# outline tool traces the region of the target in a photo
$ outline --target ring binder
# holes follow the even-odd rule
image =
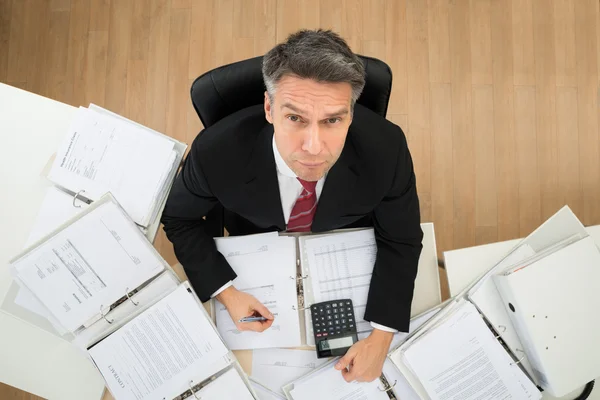
[[[296,306],[292,306],[292,309],[296,311],[302,311],[306,310],[310,308],[310,304],[308,307],[300,307],[296,308]]]
[[[301,280],[307,279],[309,276],[307,275],[303,275],[305,276],[293,277],[291,276],[289,277],[290,279]]]
[[[130,296],[129,292],[129,288],[126,288],[126,295],[127,299],[131,301],[134,305],[134,306],[138,306],[139,304],[139,302],[134,301]]]
[[[102,317],[107,323],[112,324],[114,321],[114,319],[109,320],[106,318],[106,314],[102,311],[102,304],[100,307],[100,313]]]
[[[193,386],[193,381],[190,381],[189,383],[189,387],[191,392],[194,396],[195,399],[200,400],[202,399],[196,395],[198,394],[194,391]]]
[[[525,352],[523,350],[519,349],[515,349],[515,350],[524,354],[520,359],[515,362],[510,364],[511,365],[516,365],[521,363],[526,357]]]
[[[77,208],[81,208],[81,205],[76,205],[75,202],[80,194],[86,191],[84,190],[79,190],[74,196],[72,201],[73,207]]]
[[[384,387],[383,389],[378,386],[378,389],[383,392],[388,392],[393,389],[396,385],[397,384],[397,380],[396,379],[392,385],[390,385],[387,381],[384,383]]]
[[[507,330],[506,326],[502,325],[498,325],[498,328],[503,328],[502,333],[506,332],[506,328]],[[494,337],[497,339],[501,338],[501,335],[498,335]]]

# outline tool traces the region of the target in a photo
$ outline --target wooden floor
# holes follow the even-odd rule
[[[0,0],[0,81],[77,106],[93,102],[189,143],[202,128],[189,102],[189,87],[194,78],[213,67],[261,54],[299,28],[331,28],[344,35],[356,53],[382,58],[393,68],[394,82],[388,117],[402,127],[407,134],[416,169],[423,221],[434,221],[439,251],[524,236],[563,205],[568,203],[585,224],[600,224],[599,51],[600,20],[598,0],[192,0]],[[171,247],[161,232],[156,245],[170,263],[176,262]],[[1,399],[25,398],[8,389],[0,388]]]

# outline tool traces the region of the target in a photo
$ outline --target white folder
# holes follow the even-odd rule
[[[600,253],[593,239],[588,236],[569,245],[529,265],[492,277],[503,299],[503,304],[522,343],[528,359],[541,386],[553,396],[560,397],[584,385],[588,382],[600,376],[600,344],[598,332],[600,328],[600,298],[598,294],[600,287]]]

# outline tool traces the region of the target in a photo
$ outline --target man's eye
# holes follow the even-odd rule
[[[290,115],[287,117],[290,121],[295,122],[300,122],[300,118],[298,116],[294,115]]]
[[[329,118],[328,120],[327,118],[327,123],[330,124],[334,124],[339,122],[342,120],[339,118]]]

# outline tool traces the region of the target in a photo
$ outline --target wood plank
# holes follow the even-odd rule
[[[147,76],[146,109],[146,125],[153,129],[165,133],[167,126],[166,115],[167,105],[168,81],[169,52],[170,18],[171,11],[168,0],[151,0],[151,14],[153,18],[149,35],[148,65]]]
[[[90,31],[88,37],[87,52],[84,71],[85,93],[84,100],[82,105],[86,106],[92,103],[102,106],[105,98],[106,67],[108,58],[107,52],[108,44],[108,31]]]
[[[276,25],[277,5],[276,0],[255,0],[254,33],[254,55],[263,55],[276,45],[276,38],[277,32]]]
[[[285,41],[288,35],[296,32],[301,29],[315,29],[319,28],[320,22],[320,5],[319,0],[304,0],[300,2],[293,0],[279,0],[277,3],[277,42]],[[357,23],[363,23],[360,19]]]
[[[254,32],[255,0],[235,0],[233,6],[233,32],[234,38],[254,38]]]
[[[382,60],[385,60],[386,49],[386,45],[384,41],[371,41],[363,40],[362,45],[363,50],[362,54],[367,56]]]
[[[412,61],[408,64],[408,110],[410,131],[407,137],[414,164],[421,210],[421,217],[423,221],[431,221],[431,195],[430,137],[430,97],[429,78],[428,17],[427,4],[419,0],[407,0],[407,58]]]
[[[25,45],[31,45],[31,43],[26,43],[26,22],[25,18],[26,12],[26,1],[18,1],[11,4],[10,23],[10,42],[8,47],[6,74],[6,82],[13,84],[19,82],[26,82],[27,78],[27,62],[25,54],[26,49]]]
[[[146,117],[147,107],[146,103],[147,95],[147,81],[148,61],[144,59],[137,60],[133,59],[128,60],[127,75],[128,77],[125,98],[125,116],[130,119],[140,123],[145,124],[147,119]]]
[[[343,12],[344,4],[343,0],[321,0],[320,3],[320,26],[324,29],[329,29],[335,31],[333,32],[341,33],[343,28]]]
[[[518,209],[519,199],[518,182],[515,178],[520,172],[517,168],[515,147],[516,143],[514,127],[514,81],[512,56],[513,52],[513,36],[511,32],[512,20],[512,9],[509,1],[504,0],[492,2],[491,18],[492,40],[492,51],[494,55],[493,71],[494,93],[494,120],[496,167],[496,178],[498,202],[498,240],[505,240],[519,237],[519,216]]]
[[[598,101],[598,58],[593,54],[598,48],[596,32],[600,27],[596,25],[597,2],[590,0],[578,1],[575,6],[576,30],[576,44],[578,95],[578,121],[580,152],[580,174],[583,196],[583,213],[580,217],[583,223],[587,225],[600,223],[600,139],[598,131],[599,106]]]
[[[0,0],[0,82],[7,82],[8,62],[10,41],[11,25],[11,12],[12,4],[11,0]]]
[[[452,116],[453,150],[454,194],[454,216],[458,222],[454,227],[454,246],[459,247],[466,247],[475,243],[475,216],[473,212],[475,208],[475,160],[473,156],[475,148],[474,134],[472,129],[471,64],[469,2],[456,2],[450,5],[449,17],[450,52],[452,76]]]
[[[234,38],[233,43],[233,47],[234,61],[239,61],[248,59],[253,57],[257,55],[254,51],[254,38]]]
[[[536,85],[535,73],[534,42],[533,35],[533,9],[532,0],[512,0],[512,25],[511,29],[513,37],[513,53],[514,85]]]
[[[64,11],[70,12],[71,4],[71,0],[50,0],[50,10],[51,12]]]
[[[219,66],[232,63],[236,58],[233,52],[233,0],[220,0],[216,2],[214,11],[215,25],[213,25],[214,45],[212,57],[214,58],[216,65],[214,66]]]
[[[362,18],[363,32],[362,39],[368,41],[380,41],[385,39],[385,24],[383,22],[386,18],[385,11],[386,13],[386,0],[363,0],[363,11]]]
[[[432,219],[435,225],[437,250],[440,254],[444,251],[455,248],[454,241],[454,183],[453,161],[452,110],[452,89],[451,84],[444,84],[432,83],[431,88],[431,182],[433,194],[432,199]]]
[[[445,83],[450,83],[452,79],[450,53],[449,30],[449,2],[446,0],[428,0],[428,29],[429,51],[429,78],[430,82]]]
[[[515,131],[518,174],[515,178],[518,182],[519,188],[519,236],[524,237],[528,235],[542,223],[541,211],[541,205],[538,158],[537,154],[536,103],[536,91],[535,86],[517,86],[515,90],[514,97]]]
[[[105,98],[103,102],[104,107],[114,112],[121,114],[125,114],[125,97],[122,92],[127,86],[127,73],[130,47],[131,31],[131,22],[133,7],[133,0],[118,0],[110,3],[109,18],[108,43],[106,73],[106,87]],[[95,18],[93,13],[90,21],[91,25]]]
[[[39,66],[44,65],[48,50],[50,18],[49,2],[43,2],[29,1],[27,4],[25,36],[29,39],[26,41],[32,44],[26,48],[25,58],[27,56],[27,76],[28,90],[37,94],[42,94],[48,78],[46,69],[39,70]]]
[[[388,109],[388,113],[401,114],[408,114],[408,100],[407,47],[406,0],[387,0],[385,4],[385,55],[384,59],[388,64],[392,70],[393,78],[392,92]]]
[[[387,119],[389,120],[400,127],[402,130],[406,135],[409,129],[408,120],[408,115],[406,114],[389,114],[388,112]]]
[[[45,49],[44,54],[44,71],[46,76],[44,85],[41,89],[40,93],[47,97],[63,102],[67,100],[67,83],[68,77],[67,72],[68,50],[69,39],[70,17],[71,13],[70,8],[70,3],[55,4],[57,9],[62,10],[68,5],[67,11],[52,11],[49,15],[49,21],[48,44]]]
[[[150,13],[151,9],[151,4],[150,0],[136,0],[133,4],[131,20],[130,49],[129,47],[129,60],[148,60],[150,27],[153,20],[153,18]]]
[[[561,204],[569,205],[576,215],[583,215],[580,176],[579,153],[578,110],[577,88],[573,87],[557,87],[556,102],[557,126],[558,166],[558,185],[560,189],[560,196]]]
[[[45,400],[42,398],[25,392],[13,387],[0,382],[0,398],[7,400]]]
[[[472,83],[481,85],[488,84],[493,84],[492,59],[491,32],[491,0],[470,0],[471,39],[472,71]]]
[[[190,48],[190,58],[188,74],[188,79],[193,79],[213,68],[216,66],[213,51],[215,45],[213,36],[214,14],[214,2],[211,0],[193,0],[192,7],[192,18]]]
[[[342,29],[340,33],[348,43],[353,52],[358,53],[362,53],[362,48],[363,28],[362,24],[363,4],[361,0],[344,0],[343,6]],[[277,20],[280,24],[283,21]]]
[[[192,1],[190,0],[171,0],[171,8],[174,9],[191,9],[192,5]]]
[[[534,28],[536,87],[536,127],[541,134],[537,136],[538,154],[538,159],[540,171],[540,180],[542,219],[545,220],[558,211],[562,205],[559,198],[558,175],[558,158],[556,132],[556,84],[554,34],[554,9],[548,6],[546,0],[534,0]]]
[[[167,121],[166,134],[178,140],[182,141],[186,141],[187,123],[187,105],[190,102],[188,80],[186,75],[187,67],[189,63],[189,49],[191,22],[191,11],[187,9],[178,9],[171,12],[168,60],[167,113]]]
[[[472,94],[472,121],[473,131],[478,133],[475,136],[474,156],[475,160],[475,223],[477,232],[476,239],[477,244],[488,243],[492,237],[496,238],[498,218],[497,207],[495,146],[494,115],[494,97],[492,85],[473,85]]]
[[[91,6],[89,24],[90,22],[90,31],[108,31],[111,17],[111,0],[91,0]],[[129,14],[121,16],[125,18],[129,18]],[[118,8],[122,11],[126,9],[123,8]],[[121,0],[115,0],[115,2],[121,2]]]
[[[554,0],[554,9],[555,27],[554,31],[555,37],[556,86],[568,86],[573,87],[577,86],[577,75],[575,47],[575,0]]]
[[[86,64],[91,4],[89,0],[73,1],[71,12],[71,16],[69,22],[69,30],[67,62],[67,70],[66,74],[67,80],[65,91],[64,101],[69,104],[76,106],[85,105]]]

